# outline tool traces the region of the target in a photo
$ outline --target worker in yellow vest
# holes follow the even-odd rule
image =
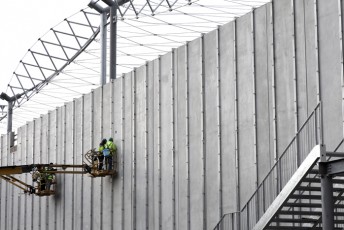
[[[115,144],[113,143],[113,139],[114,138],[110,137],[105,146],[105,150],[104,153],[106,165],[107,170],[112,170],[112,164],[113,156],[115,155],[117,148]]]
[[[52,167],[53,165],[53,163],[50,163],[46,170],[50,172],[47,172],[46,175],[46,190],[51,190],[51,184],[52,184],[54,180],[54,176],[55,174],[50,171],[55,171],[57,170]]]
[[[99,150],[98,148],[99,153],[97,159],[98,157],[98,170],[102,170],[103,168],[104,152],[104,151],[106,147],[105,147],[107,143],[107,140],[105,139],[103,139],[99,146]]]

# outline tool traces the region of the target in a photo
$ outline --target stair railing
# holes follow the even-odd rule
[[[312,112],[283,152],[279,157],[267,175],[259,185],[256,190],[241,210],[240,212],[230,213],[224,215],[215,227],[214,230],[229,230],[252,229],[268,208],[272,203],[289,180],[302,162],[316,145],[323,143],[321,102],[319,103]]]

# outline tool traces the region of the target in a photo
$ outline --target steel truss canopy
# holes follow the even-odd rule
[[[13,127],[17,128],[29,121],[88,92],[95,88],[99,87],[100,69],[100,17],[99,10],[108,8],[107,3],[111,0],[93,1],[93,7],[81,10],[51,29],[39,39],[27,52],[17,66],[8,85],[6,92],[10,97],[19,94],[24,95],[14,103]],[[117,40],[117,78],[124,74],[170,51],[218,27],[270,1],[269,0],[139,0],[117,0],[113,3],[121,6],[118,7]],[[6,133],[6,109],[0,109],[0,134]],[[107,57],[109,57],[109,44]]]

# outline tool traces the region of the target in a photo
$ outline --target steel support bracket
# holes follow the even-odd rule
[[[319,162],[319,174],[323,176],[334,176],[343,175],[344,173],[344,159],[341,159],[332,161],[326,162]]]

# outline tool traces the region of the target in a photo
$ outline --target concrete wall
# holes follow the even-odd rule
[[[54,162],[59,163],[80,164],[84,153],[97,146],[102,137],[113,137],[118,147],[119,159],[119,175],[114,178],[91,178],[84,175],[70,175],[58,176],[58,194],[52,197],[38,197],[21,195],[19,190],[1,181],[0,185],[1,229],[206,229],[212,229],[223,214],[239,210],[246,202],[305,120],[321,99],[324,111],[324,138],[328,150],[333,150],[343,137],[343,93],[342,0],[279,0],[268,4],[197,39],[127,74],[111,83],[65,105],[18,129],[18,151],[10,154],[6,136],[0,137],[1,165],[25,164]],[[31,183],[30,175],[20,175],[21,180]]]

